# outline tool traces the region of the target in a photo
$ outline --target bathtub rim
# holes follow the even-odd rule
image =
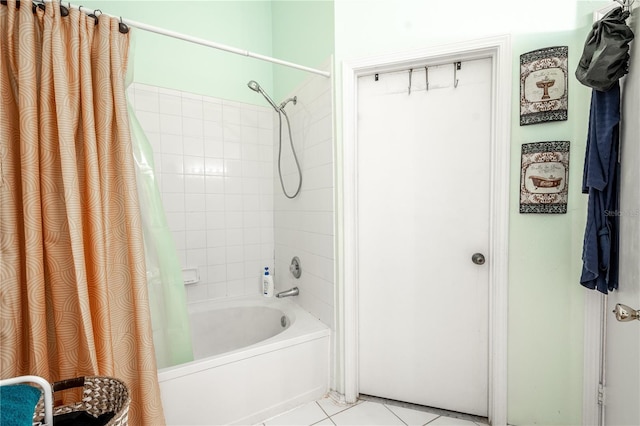
[[[188,307],[189,313],[193,309],[197,312],[205,311],[207,306],[216,309],[223,309],[244,306],[264,306],[282,311],[289,319],[290,323],[288,327],[281,332],[269,338],[235,350],[195,360],[174,366],[158,369],[158,381],[163,382],[193,374],[203,370],[218,367],[269,352],[276,351],[283,348],[322,338],[331,335],[331,329],[291,300],[285,299],[267,298],[261,295],[255,296],[241,296],[224,299],[212,299],[190,303]]]

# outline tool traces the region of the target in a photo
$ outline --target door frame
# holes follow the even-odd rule
[[[342,336],[343,352],[342,376],[344,387],[344,397],[347,403],[354,403],[359,395],[358,374],[358,287],[358,246],[357,115],[357,79],[363,75],[429,65],[433,65],[485,58],[490,58],[492,63],[491,141],[490,146],[490,220],[488,265],[489,269],[489,317],[488,416],[492,425],[507,425],[507,353],[509,198],[510,176],[510,148],[512,69],[511,39],[509,35],[498,36],[403,52],[398,52],[351,61],[343,61],[342,78],[343,126],[342,171],[343,191],[342,195],[343,233],[343,264],[340,272],[342,285],[339,296],[338,330]]]

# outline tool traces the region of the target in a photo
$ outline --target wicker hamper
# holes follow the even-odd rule
[[[82,400],[71,404],[53,407],[54,424],[85,424],[111,426],[128,426],[128,414],[130,399],[128,388],[122,381],[114,378],[101,376],[85,376],[53,383],[53,392],[82,387]],[[44,416],[44,402],[42,396],[35,410],[33,422],[34,426],[42,423]],[[79,420],[74,420],[68,416],[84,415],[85,413],[91,416],[90,422],[84,423]]]

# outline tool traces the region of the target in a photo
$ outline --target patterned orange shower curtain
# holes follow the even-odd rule
[[[53,381],[85,375],[107,375],[125,380],[132,395],[130,419],[132,425],[158,425],[164,423],[153,346],[146,282],[146,272],[124,85],[129,39],[118,31],[118,20],[102,16],[96,26],[93,18],[73,9],[67,17],[61,17],[59,5],[48,3],[44,11],[23,0],[19,10],[14,0],[0,8],[0,378],[34,373]]]

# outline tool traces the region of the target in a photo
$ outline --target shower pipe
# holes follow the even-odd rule
[[[255,53],[249,51],[199,38],[162,28],[104,13],[100,10],[93,10],[67,3],[68,7],[80,10],[88,14],[95,14],[99,12],[98,16],[102,15],[119,18],[121,23],[146,31],[193,43],[236,54],[293,68],[323,76],[328,78],[331,76],[330,72],[324,71],[271,57]],[[34,3],[53,3],[55,0],[45,0],[43,1]]]
[[[275,110],[278,114],[279,122],[279,134],[278,157],[278,162],[277,160],[279,178],[282,190],[285,196],[290,199],[294,199],[300,192],[303,178],[301,169],[293,142],[289,118],[284,108],[291,101],[295,106],[297,102],[297,96],[287,99],[278,106],[273,100],[262,88],[255,80],[250,80],[247,85],[250,89],[262,95]],[[285,188],[281,167],[282,147],[282,115],[284,115],[286,119],[290,145],[297,169],[299,178],[297,189],[293,195],[289,195]]]

